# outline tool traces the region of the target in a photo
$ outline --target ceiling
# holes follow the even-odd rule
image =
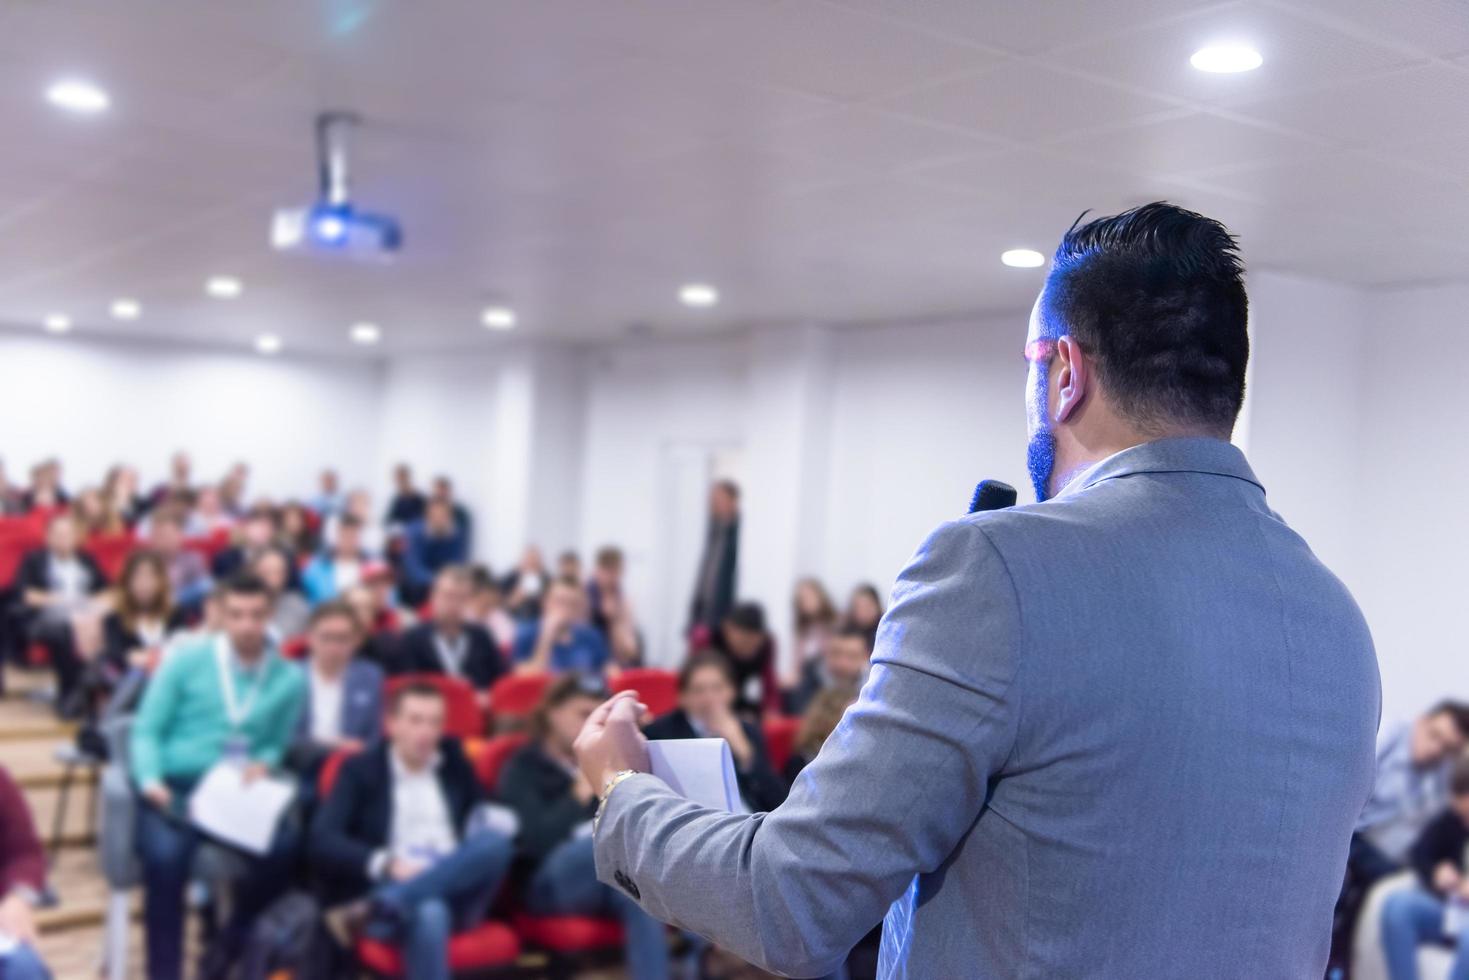
[[[1247,264],[1374,286],[1469,277],[1469,4],[1461,0],[1028,0],[189,0],[0,0],[0,322],[33,332],[52,310],[69,314],[79,335],[146,336],[245,346],[267,330],[293,349],[358,354],[347,333],[355,320],[380,324],[384,342],[370,353],[490,346],[477,312],[492,300],[517,309],[517,337],[606,338],[642,327],[685,336],[759,323],[841,322],[1027,308],[1043,272],[1002,267],[999,252],[1022,245],[1048,252],[1075,216],[1165,197],[1220,217],[1241,236]],[[314,197],[311,119],[321,109],[355,109],[366,121],[353,140],[354,195],[359,205],[399,216],[407,246],[394,265],[364,265],[272,253],[268,244],[269,212]],[[89,77],[111,93],[111,110],[87,119],[58,111],[42,97],[49,83],[68,74]],[[1247,75],[1203,75],[1187,64],[1198,46],[1235,38],[1255,44],[1265,64]],[[717,285],[723,302],[708,311],[682,308],[676,293],[689,280]],[[202,282],[214,273],[241,277],[246,292],[232,302],[206,298]],[[118,295],[141,300],[144,318],[124,325],[106,312]]]

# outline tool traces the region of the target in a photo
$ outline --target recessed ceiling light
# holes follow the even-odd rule
[[[243,285],[239,279],[227,276],[216,276],[209,279],[206,284],[206,290],[209,295],[218,298],[236,298],[243,292]]]
[[[72,328],[72,323],[70,318],[64,314],[58,313],[51,313],[46,316],[43,321],[43,326],[48,332],[60,334],[68,331]]]
[[[376,344],[380,340],[381,334],[380,328],[375,324],[367,322],[360,322],[353,325],[350,330],[350,337],[356,343],[366,345]]]
[[[67,79],[56,82],[47,89],[46,96],[47,100],[57,107],[81,114],[95,114],[106,110],[110,105],[110,98],[107,92],[94,84],[80,79]]]
[[[1190,64],[1197,70],[1213,73],[1237,73],[1257,69],[1264,61],[1259,51],[1247,45],[1233,44],[1207,46],[1196,51],[1190,58]]]
[[[711,285],[697,283],[691,283],[682,286],[679,292],[680,301],[686,306],[695,307],[710,307],[718,303],[719,299],[718,291]]]
[[[280,338],[273,334],[262,334],[255,340],[255,349],[260,353],[266,355],[272,355],[279,352],[282,347],[282,342]]]
[[[113,301],[110,308],[111,315],[116,319],[129,321],[138,319],[141,315],[141,306],[138,301],[126,298],[120,298]]]
[[[482,324],[487,328],[497,330],[510,330],[516,325],[517,319],[515,312],[510,308],[503,306],[490,306],[483,310],[481,317]]]
[[[1032,249],[1021,248],[1007,250],[1001,254],[1001,260],[1004,265],[1016,268],[1035,268],[1044,265],[1045,257],[1039,252]]]

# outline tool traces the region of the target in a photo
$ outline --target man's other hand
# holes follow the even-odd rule
[[[638,702],[636,692],[624,690],[599,706],[588,718],[575,742],[575,753],[582,772],[595,791],[599,793],[610,777],[619,771],[627,769],[645,772],[649,770],[647,742],[639,727],[650,720],[646,706]]]

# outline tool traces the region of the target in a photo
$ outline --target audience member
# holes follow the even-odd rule
[[[801,722],[789,757],[783,772],[783,777],[788,784],[793,784],[800,772],[814,760],[821,747],[840,721],[845,711],[856,699],[857,690],[844,687],[832,687],[820,691],[809,701],[801,717]]]
[[[174,607],[165,563],[156,552],[141,550],[128,555],[116,587],[113,608],[102,622],[102,647],[98,662],[105,688],[111,689],[124,675],[136,670],[145,670],[160,657],[168,635],[183,625],[183,617]]]
[[[217,534],[224,534],[232,529],[239,515],[230,509],[220,487],[206,485],[198,490],[192,509],[186,516],[185,533],[191,538],[211,538]]]
[[[147,509],[147,502],[140,493],[137,471],[131,466],[118,464],[111,467],[106,474],[102,488],[102,493],[107,506],[120,516],[128,527],[135,525]]]
[[[540,549],[533,544],[526,546],[516,567],[504,580],[502,590],[507,597],[506,604],[511,615],[519,620],[532,620],[540,617],[542,600],[548,581]]]
[[[73,619],[88,608],[94,598],[106,585],[105,577],[90,556],[79,550],[78,529],[75,518],[65,511],[53,515],[47,525],[45,546],[25,555],[17,571],[16,585],[23,607],[21,618],[24,635],[45,648],[58,684],[56,707],[63,716],[77,717],[84,707],[79,701],[83,664],[76,647]]]
[[[53,458],[40,462],[32,468],[30,485],[23,497],[23,506],[25,511],[53,511],[65,506],[71,501],[61,484],[61,463]]]
[[[212,585],[204,557],[197,551],[185,546],[184,517],[170,505],[158,508],[150,515],[148,546],[162,557],[169,570],[170,588],[176,604],[182,609],[189,610],[197,608],[209,593]]]
[[[429,496],[424,509],[430,503],[437,501],[449,506],[456,524],[467,542],[471,539],[472,531],[472,521],[468,511],[455,497],[451,479],[445,475],[437,475],[432,482]]]
[[[382,601],[383,591],[373,585],[374,577],[370,573],[366,581],[346,591],[342,597],[353,609],[363,629],[363,638],[356,654],[357,659],[373,663],[387,673],[393,668],[398,658],[400,619],[396,610]]]
[[[1433,817],[1410,848],[1410,860],[1417,879],[1416,886],[1393,893],[1385,900],[1381,915],[1381,939],[1390,980],[1418,980],[1417,950],[1420,945],[1437,944],[1446,938],[1458,945],[1450,975],[1456,980],[1469,976],[1469,879],[1466,875],[1465,857],[1469,839],[1469,758],[1460,752],[1452,763],[1448,783],[1448,807]]]
[[[256,505],[238,526],[235,539],[230,545],[216,554],[211,564],[212,576],[221,579],[228,578],[241,571],[251,568],[262,553],[279,543],[279,523],[277,515],[271,507]]]
[[[319,605],[311,612],[307,628],[308,656],[305,666],[308,694],[291,751],[292,768],[304,774],[306,786],[313,786],[317,769],[329,753],[340,748],[356,751],[380,737],[384,672],[374,663],[354,657],[362,642],[364,631],[354,609],[344,600],[333,600]]]
[[[374,558],[382,557],[387,552],[387,539],[383,528],[374,518],[371,497],[366,489],[356,488],[345,495],[341,509],[321,523],[326,541],[335,540],[341,522],[348,517],[355,518],[359,526],[359,541],[362,551],[367,555]]]
[[[19,788],[6,768],[0,765],[0,976],[8,980],[46,980],[50,974],[36,950],[37,930],[33,911],[44,891],[47,861],[28,806]]]
[[[24,510],[22,490],[10,481],[3,460],[0,460],[0,516],[11,515],[20,513]]]
[[[624,559],[621,549],[614,546],[605,546],[598,550],[595,557],[592,577],[587,584],[587,599],[591,614],[591,623],[603,637],[609,648],[616,667],[622,669],[640,666],[643,658],[642,641],[630,601],[623,588]]]
[[[348,512],[335,523],[335,532],[329,548],[321,551],[302,571],[302,584],[307,597],[313,604],[336,598],[361,580],[362,570],[366,557],[361,541],[362,521]]]
[[[808,662],[803,669],[800,683],[786,694],[786,712],[795,715],[802,714],[818,694],[835,688],[853,696],[866,680],[872,651],[866,631],[853,624],[846,624],[829,641],[821,656]]]
[[[279,539],[290,551],[294,559],[301,560],[315,554],[319,547],[319,524],[305,506],[297,501],[290,501],[281,506],[279,522]]]
[[[341,512],[345,505],[345,498],[339,486],[338,474],[334,469],[326,468],[320,472],[318,490],[308,503],[309,507],[324,520]]]
[[[220,511],[232,520],[246,513],[247,505],[246,496],[249,473],[249,465],[241,460],[231,467],[217,489]],[[201,492],[201,505],[203,495]]]
[[[756,812],[774,809],[785,799],[786,787],[771,766],[763,737],[757,724],[741,719],[736,712],[736,690],[734,678],[727,659],[711,650],[692,654],[680,671],[678,682],[678,708],[652,722],[644,731],[648,739],[725,738],[733,756],[741,795],[746,805]]]
[[[405,631],[401,640],[395,673],[442,674],[463,679],[475,688],[482,708],[487,706],[490,687],[507,671],[505,662],[488,633],[482,626],[469,621],[469,604],[471,592],[471,575],[464,566],[448,566],[435,577],[430,599],[430,620]]]
[[[121,513],[114,509],[99,487],[89,487],[80,492],[72,501],[71,510],[78,524],[79,531],[84,539],[96,537],[111,537],[127,533],[128,527]]]
[[[517,842],[517,877],[523,880],[524,905],[529,914],[547,916],[572,915],[615,917],[624,925],[627,973],[635,980],[658,980],[669,975],[669,955],[665,929],[620,890],[597,881],[591,826],[596,807],[596,792],[576,765],[572,744],[589,715],[607,695],[598,677],[568,674],[551,685],[532,719],[532,740],[507,763],[498,785],[498,796],[518,813],[520,830]]]
[[[183,975],[184,892],[200,835],[186,819],[189,797],[207,771],[222,761],[243,766],[246,780],[256,779],[280,764],[304,706],[307,685],[298,667],[282,659],[269,638],[270,594],[265,584],[253,575],[241,574],[223,586],[222,633],[176,649],[164,659],[148,685],[131,734],[132,771],[145,802],[138,815],[137,837],[144,878],[144,915],[148,976],[154,980],[173,980]],[[255,916],[289,883],[297,847],[288,826],[283,825],[269,854],[251,861],[250,870],[234,891],[230,917],[208,958],[212,965],[231,961]]]
[[[867,582],[856,586],[850,595],[844,621],[862,630],[867,633],[869,650],[875,648],[877,632],[884,610],[881,598],[876,588]]]
[[[411,468],[407,463],[399,463],[393,469],[394,492],[389,504],[384,523],[396,527],[403,527],[424,517],[426,498],[414,485]]]
[[[463,530],[456,520],[451,503],[435,498],[427,503],[424,518],[409,524],[405,530],[402,563],[404,593],[410,603],[421,601],[431,585],[435,575],[445,566],[463,564],[468,558],[467,539]]]
[[[703,551],[698,567],[690,613],[690,630],[696,634],[696,646],[703,646],[709,636],[717,630],[735,604],[738,564],[739,514],[739,489],[732,480],[719,480],[710,490],[708,527]]]
[[[570,579],[577,582],[583,581],[583,569],[580,555],[574,550],[565,550],[557,557],[556,579]]]
[[[712,651],[726,661],[730,668],[736,692],[736,711],[742,718],[757,724],[766,713],[778,714],[782,707],[781,692],[776,679],[775,666],[775,642],[767,628],[763,607],[754,602],[744,602],[733,607],[725,617],[714,639]]]
[[[611,653],[601,634],[587,622],[587,594],[576,579],[557,579],[547,593],[540,620],[522,623],[518,633],[514,655],[517,671],[524,673],[561,673],[569,671],[598,674],[607,669]]]
[[[269,546],[256,555],[249,570],[262,579],[271,593],[273,611],[270,626],[277,642],[283,642],[303,633],[311,614],[311,605],[292,584],[293,568],[290,554],[281,546]]]
[[[444,737],[445,708],[441,693],[430,685],[408,684],[393,696],[388,723],[388,739],[347,760],[312,823],[310,860],[323,882],[327,900],[338,905],[331,918],[339,936],[365,929],[367,934],[402,943],[406,975],[414,980],[448,980],[448,945],[453,928],[479,922],[503,880],[512,856],[511,842],[489,828],[469,833],[470,815],[483,796],[479,781],[457,740]]]
[[[794,659],[792,666],[794,678],[798,678],[803,668],[811,661],[819,658],[837,625],[836,609],[828,593],[819,580],[813,577],[806,577],[798,581],[793,595]]]
[[[157,508],[170,498],[181,497],[192,499],[194,491],[192,480],[192,460],[187,452],[179,451],[174,453],[170,460],[170,470],[168,480],[156,487],[149,496],[149,509]]]
[[[472,620],[485,627],[504,657],[509,660],[512,656],[518,628],[515,621],[504,608],[504,596],[497,581],[484,565],[474,565],[471,570],[471,594],[470,615]]]

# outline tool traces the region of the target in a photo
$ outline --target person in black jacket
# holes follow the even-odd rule
[[[701,633],[705,638],[715,632],[734,606],[738,573],[738,552],[740,521],[739,488],[732,480],[719,480],[710,489],[708,522],[704,547],[699,563],[690,607],[689,632],[698,642]]]
[[[468,926],[481,920],[507,872],[514,851],[508,838],[486,827],[469,834],[472,814],[484,792],[458,741],[443,737],[445,706],[440,691],[426,684],[407,684],[393,696],[388,721],[388,739],[348,759],[312,821],[309,858],[327,903],[339,905],[330,918],[341,932],[363,927],[369,935],[402,943],[407,976],[432,980],[449,978],[447,944],[455,924]]]
[[[1392,893],[1382,906],[1381,940],[1389,976],[1393,980],[1410,980],[1417,977],[1417,950],[1420,945],[1448,938],[1457,941],[1456,959],[1450,973],[1453,978],[1469,975],[1469,878],[1466,874],[1465,855],[1469,840],[1469,755],[1460,755],[1454,762],[1449,781],[1450,806],[1426,826],[1412,848],[1409,859],[1418,880],[1415,887]]]
[[[596,794],[576,765],[572,744],[588,716],[607,695],[599,676],[566,673],[549,687],[532,720],[532,740],[508,762],[497,787],[497,796],[518,813],[520,829],[517,845],[518,876],[522,881],[525,907],[533,915],[599,915],[617,917],[623,924],[627,947],[627,969],[633,980],[661,980],[669,975],[669,958],[665,928],[619,890],[597,881],[590,825],[596,808]]]
[[[116,597],[113,610],[102,621],[102,648],[96,665],[99,685],[109,691],[129,672],[147,669],[150,659],[160,653],[169,634],[184,625],[184,617],[173,605],[166,563],[157,553],[145,550],[134,552],[128,556],[116,585]]]
[[[726,659],[714,652],[701,652],[690,657],[679,674],[679,708],[655,720],[643,730],[649,740],[721,737],[728,742],[733,756],[741,798],[755,812],[774,810],[784,801],[788,788],[773,770],[760,729],[735,713],[735,689],[733,675]]]
[[[75,519],[66,511],[52,517],[47,526],[45,547],[28,553],[18,568],[15,586],[21,601],[20,622],[27,640],[44,645],[55,673],[58,690],[56,704],[58,712],[69,717],[80,716],[84,707],[79,698],[83,664],[77,652],[72,626],[73,617],[84,610],[106,585],[106,578],[91,557],[79,549],[79,531]]]
[[[467,568],[456,565],[441,570],[435,578],[431,598],[431,620],[412,627],[403,634],[391,672],[396,674],[411,673],[445,674],[465,679],[476,689],[482,708],[488,707],[489,688],[508,671],[505,661],[485,628],[469,620],[469,605],[472,594],[472,576]]]

